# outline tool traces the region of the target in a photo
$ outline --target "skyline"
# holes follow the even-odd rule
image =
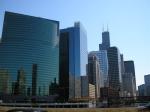
[[[88,52],[98,50],[99,45],[102,40],[102,34],[103,24],[106,30],[108,24],[110,35],[111,46],[116,46],[119,48],[120,52],[124,54],[124,60],[133,60],[135,63],[135,67],[137,83],[137,86],[144,83],[144,76],[150,73],[149,69],[150,63],[148,63],[150,53],[145,51],[148,51],[149,46],[148,45],[150,40],[148,37],[150,34],[148,30],[150,26],[150,22],[149,21],[150,17],[148,14],[150,9],[149,7],[150,1],[146,0],[141,1],[139,0],[126,0],[122,1],[116,0],[113,2],[109,0],[103,1],[95,0],[95,2],[91,1],[88,2],[84,0],[82,1],[78,0],[74,1],[65,0],[59,1],[58,0],[51,2],[48,0],[43,1],[41,0],[35,0],[30,1],[21,0],[23,1],[15,0],[10,1],[8,0],[0,0],[0,36],[2,32],[4,12],[7,11],[29,15],[39,17],[60,21],[60,29],[64,28],[69,27],[73,25],[75,21],[80,21],[84,26],[87,31],[88,43]],[[66,6],[67,3],[67,8]]]

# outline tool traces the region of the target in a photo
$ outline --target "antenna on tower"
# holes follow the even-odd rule
[[[102,32],[104,32],[104,25],[103,23]]]
[[[107,23],[107,31],[109,31],[109,28]]]

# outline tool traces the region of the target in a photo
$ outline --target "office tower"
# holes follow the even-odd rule
[[[121,62],[120,55],[119,51],[117,47],[111,47],[107,50],[108,62],[108,69],[109,67],[108,72],[109,82],[109,86],[112,90],[113,91],[109,94],[113,94],[114,97],[118,97],[120,94],[120,89],[121,89],[120,87],[122,82],[121,71]]]
[[[145,88],[146,96],[150,96],[150,74],[144,76],[145,84]]]
[[[133,73],[124,73],[122,76],[123,85],[122,83],[123,89],[123,96],[126,97],[134,97],[134,78],[132,74]]]
[[[100,78],[100,72],[99,67],[100,69],[98,59],[96,55],[90,54],[89,53],[88,60],[87,72],[88,71],[87,73],[89,81],[89,83],[95,85],[95,94],[96,98],[99,98],[100,96],[100,80],[101,76]]]
[[[89,98],[89,85],[88,76],[81,76],[81,95],[83,99],[86,98],[84,99]]]
[[[100,71],[100,87],[108,87],[108,64],[107,51],[105,50],[102,50],[98,51],[91,51],[90,54],[96,55],[98,59],[99,63],[100,67],[99,65],[100,69],[99,67]]]
[[[121,74],[123,75],[125,73],[124,60],[123,54],[120,55],[121,63]]]
[[[25,89],[26,87],[25,93],[27,93],[27,95],[39,95],[39,91],[41,91],[41,96],[49,95],[49,87],[56,77],[57,84],[58,83],[59,63],[59,23],[60,22],[47,19],[25,15],[15,13],[7,12],[5,14],[3,28],[2,37],[0,45],[0,68],[7,69],[11,78],[11,84],[8,88],[12,90],[13,93],[13,88],[17,79],[17,73],[18,69],[22,67],[26,72],[25,75],[26,80]],[[33,64],[37,64],[36,79],[36,83],[32,83],[33,76],[32,69]]]
[[[125,75],[127,73],[128,74],[132,74],[133,76],[133,80],[134,82],[132,88],[133,86],[133,95],[131,96],[136,96],[136,81],[135,72],[134,61],[124,61]]]
[[[138,86],[138,90],[139,96],[146,96],[146,91],[145,84],[140,85]]]
[[[99,44],[99,52],[95,52],[97,55],[99,59],[101,74],[102,74],[103,86],[101,87],[108,87],[108,63],[107,50],[110,46],[110,41],[109,32],[107,31],[103,31],[102,34],[102,44]]]
[[[121,93],[120,92],[121,95],[119,96],[123,97],[124,95],[124,90],[123,85],[124,87],[123,80],[123,76],[125,73],[124,63],[124,59],[123,54],[120,54],[120,58],[121,62],[120,65],[121,63],[121,75],[122,79],[121,88],[120,87]]]
[[[76,22],[73,27],[65,28],[67,29],[62,29],[60,32],[60,71],[59,79],[60,83],[61,95],[66,101],[68,99],[73,100],[81,97],[81,81],[80,76],[85,76],[86,74],[86,67],[88,59],[87,44],[87,39],[86,32],[84,28],[81,23],[77,22]]]
[[[102,31],[102,44],[99,44],[99,50],[107,50],[110,46],[110,41],[109,32],[108,31],[104,31],[103,33]]]
[[[8,70],[6,69],[0,69],[0,95],[4,94],[8,94],[9,92],[9,83],[10,79]]]
[[[124,61],[125,72],[128,73],[132,73],[133,75],[134,76],[135,76],[135,72],[134,61]]]

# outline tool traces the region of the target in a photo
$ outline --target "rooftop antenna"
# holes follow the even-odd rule
[[[103,23],[102,32],[104,32],[104,25]]]
[[[109,31],[108,24],[107,25],[107,31]]]

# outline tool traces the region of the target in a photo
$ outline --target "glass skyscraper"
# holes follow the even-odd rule
[[[146,96],[146,91],[145,84],[140,85],[138,86],[138,90],[139,96]]]
[[[51,84],[55,82],[58,83],[59,67],[59,23],[60,22],[47,19],[25,15],[15,13],[7,12],[5,14],[3,28],[2,37],[0,45],[0,69],[5,69],[10,80],[8,86],[9,94],[15,94],[13,90],[17,88],[17,84],[21,84],[18,90],[24,90],[20,92],[17,92],[23,95],[42,96],[51,94],[50,88]]]
[[[86,74],[86,67],[88,60],[87,43],[87,39],[86,32],[83,26],[78,22],[76,22],[73,27],[65,28],[67,29],[62,29],[60,32],[60,85],[62,89],[63,92],[60,93],[67,97],[65,98],[68,99],[80,98],[81,96],[81,81],[80,76],[85,76]]]
[[[88,70],[87,74],[89,79],[89,83],[95,85],[95,94],[96,98],[99,98],[100,96],[100,77],[101,79],[100,75],[100,71],[99,62],[97,56],[94,54],[89,54],[88,57],[88,65],[87,68],[88,68],[87,72]]]
[[[100,87],[108,87],[108,66],[107,51],[105,50],[101,50],[99,51],[93,51],[89,53],[91,54],[95,54],[97,57],[99,62],[99,66],[100,68],[99,67],[100,72],[99,76],[100,74]]]
[[[134,61],[124,61],[125,72],[128,73],[132,73],[133,75],[134,76],[135,76],[135,72]]]
[[[113,89],[114,92],[113,93],[114,95],[112,96],[119,96],[120,94],[122,81],[121,70],[121,62],[120,55],[119,51],[117,47],[111,47],[107,50],[108,62],[108,66],[109,70],[108,68],[109,87],[112,89]]]
[[[103,87],[108,87],[108,63],[107,50],[109,49],[110,45],[110,40],[109,31],[103,31],[102,34],[102,44],[99,44],[99,51],[97,51],[95,52],[99,59],[101,73],[102,75],[101,74],[103,82]]]
[[[146,89],[145,93],[146,91],[146,96],[150,96],[150,74],[144,76],[145,86],[145,91]]]
[[[133,87],[132,90],[133,88],[133,92],[132,96],[136,96],[136,79],[135,72],[134,61],[130,60],[131,61],[124,61],[124,65],[125,73],[132,74],[133,80]]]

